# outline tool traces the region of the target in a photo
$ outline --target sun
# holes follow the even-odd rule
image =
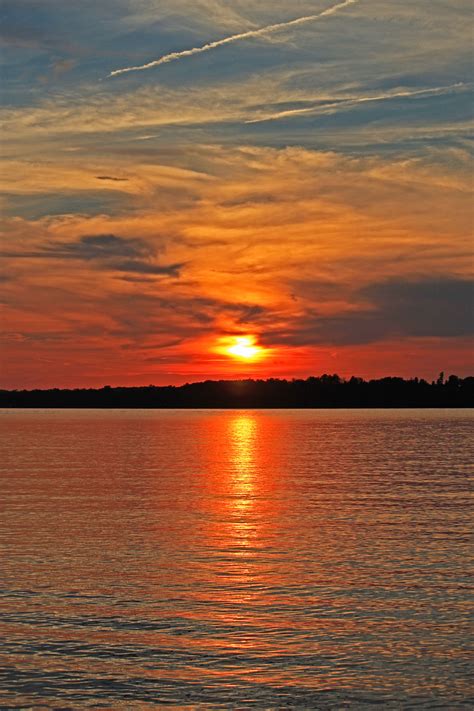
[[[256,345],[256,340],[254,336],[238,336],[233,337],[231,345],[227,346],[225,350],[227,354],[239,360],[250,361],[257,359],[263,355],[263,350],[260,346]]]

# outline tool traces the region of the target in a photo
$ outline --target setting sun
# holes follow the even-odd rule
[[[263,354],[263,349],[256,344],[254,336],[240,336],[233,338],[233,345],[228,346],[226,350],[227,354],[235,358],[246,360],[255,360]]]

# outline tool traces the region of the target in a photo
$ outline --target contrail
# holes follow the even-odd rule
[[[173,52],[143,65],[133,66],[127,67],[110,72],[109,77],[117,76],[128,72],[141,71],[156,67],[182,58],[209,51],[221,46],[250,38],[262,36],[269,34],[295,26],[314,21],[336,13],[348,6],[356,3],[360,0],[345,0],[317,14],[305,16],[288,21],[270,25],[257,29],[248,31],[230,36],[204,45],[203,46],[177,52]]]
[[[262,123],[268,121],[273,121],[307,114],[318,113],[318,108],[323,112],[329,110],[353,106],[364,103],[384,101],[399,98],[409,98],[419,96],[426,96],[449,93],[466,85],[462,81],[455,84],[418,90],[408,91],[410,90],[382,94],[366,97],[355,97],[341,98],[340,100],[324,104],[317,104],[312,106],[299,109],[291,109],[271,114],[258,118],[245,120],[245,123],[249,124],[256,123]]]

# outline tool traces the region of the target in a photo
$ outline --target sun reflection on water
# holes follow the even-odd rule
[[[243,414],[229,421],[230,431],[231,454],[230,461],[232,468],[232,487],[236,510],[243,513],[248,509],[252,502],[255,486],[255,457],[257,428],[255,419],[251,415]]]
[[[228,500],[230,517],[232,521],[232,534],[237,554],[245,555],[246,549],[250,546],[256,535],[254,515],[254,508],[256,499],[257,475],[256,457],[257,425],[256,420],[252,414],[243,413],[236,416],[229,421],[229,463],[230,467],[229,496]]]
[[[3,656],[11,671],[0,680],[0,696],[19,708],[48,708],[86,703],[102,708],[139,707],[156,704],[177,708],[309,708],[354,706],[466,708],[472,684],[468,675],[469,593],[464,583],[469,531],[467,471],[473,454],[465,449],[472,423],[465,413],[297,411],[136,412],[112,411],[17,413],[11,416],[3,486],[9,502],[0,526],[0,540],[6,542],[1,613],[9,631]]]

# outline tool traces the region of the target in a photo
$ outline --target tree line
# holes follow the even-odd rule
[[[386,408],[409,407],[472,407],[474,403],[474,377],[461,378],[451,374],[446,380],[442,372],[438,379],[431,382],[417,378],[386,377],[367,381],[358,377],[343,379],[336,374],[289,380],[271,378],[264,380],[257,379],[206,381],[176,386],[111,387],[107,386],[97,389],[0,390],[0,407],[7,408]]]

